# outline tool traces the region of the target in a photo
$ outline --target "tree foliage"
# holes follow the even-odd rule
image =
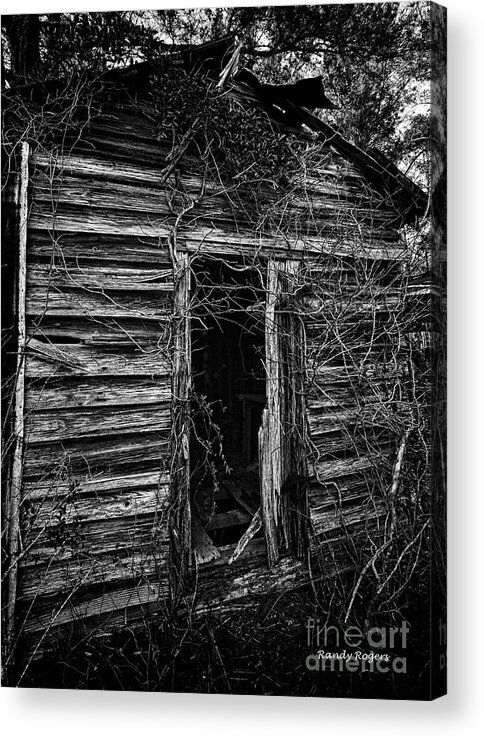
[[[325,116],[342,133],[362,148],[379,147],[392,158],[410,167],[410,172],[422,180],[426,178],[428,167],[428,135],[421,135],[429,121],[428,81],[430,77],[430,26],[428,5],[420,3],[371,3],[360,5],[323,5],[158,11],[156,21],[163,37],[171,42],[196,43],[217,38],[226,33],[235,35],[243,43],[243,63],[267,82],[287,82],[307,76],[322,75],[328,95],[339,107]]]
[[[7,84],[64,76],[86,69],[98,71],[143,60],[154,60],[166,46],[207,42],[232,33],[242,45],[242,64],[251,69],[264,81],[282,83],[308,76],[322,75],[327,93],[338,106],[337,110],[323,113],[346,137],[363,148],[378,147],[423,183],[428,175],[428,138],[430,59],[430,35],[429,6],[425,3],[370,3],[362,4],[176,9],[152,11],[101,13],[70,13],[23,16],[2,16],[2,59],[3,78]]]

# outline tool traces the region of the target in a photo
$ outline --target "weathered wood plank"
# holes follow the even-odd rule
[[[405,375],[406,368],[403,364],[395,366],[393,361],[391,365],[383,362],[378,363],[375,357],[369,356],[367,361],[360,365],[331,364],[322,357],[308,355],[308,380],[310,384],[310,391],[315,393],[318,389],[324,392],[324,388],[331,384],[337,383],[341,386],[354,386],[354,381],[362,380],[362,376],[371,381],[376,381],[380,378],[386,381],[394,380]]]
[[[328,509],[333,509],[336,503],[342,506],[367,504],[371,489],[372,482],[371,478],[363,474],[338,479],[320,484],[312,483],[308,497],[312,515]]]
[[[100,495],[119,493],[151,487],[160,490],[160,495],[168,491],[169,481],[169,474],[158,469],[145,472],[135,472],[113,475],[107,471],[103,474],[99,474],[93,477],[82,478],[76,477],[68,482],[63,478],[42,479],[35,481],[26,481],[23,486],[24,496],[30,500],[45,500],[52,497],[59,498],[69,498],[73,493],[73,486],[77,496],[90,497]]]
[[[383,401],[388,397],[382,392],[373,391],[369,388],[358,388],[358,393],[351,393],[351,383],[348,381],[345,386],[335,383],[325,386],[315,387],[313,384],[307,398],[307,404],[310,408],[310,413],[315,416],[322,415],[330,409],[339,408],[343,409],[362,404],[373,399],[379,401]]]
[[[153,377],[168,376],[170,372],[170,364],[166,356],[166,352],[155,345],[149,347],[145,345],[142,350],[129,351],[124,348],[117,353],[106,348],[100,347],[88,347],[77,344],[57,344],[56,348],[63,352],[73,363],[79,365],[81,369],[60,364],[33,353],[27,345],[27,353],[26,376],[30,378],[48,378],[52,377],[81,375],[100,376],[104,375],[117,376],[146,376]]]
[[[27,284],[29,288],[36,287],[43,287],[58,288],[62,287],[75,288],[86,288],[102,292],[106,290],[123,291],[172,293],[173,288],[172,269],[129,268],[112,265],[108,266],[101,266],[90,264],[84,267],[77,264],[67,264],[64,259],[55,259],[49,264],[41,264],[29,262],[27,269]]]
[[[64,175],[57,177],[47,174],[37,175],[33,184],[33,201],[37,204],[42,203],[51,204],[51,209],[58,209],[59,204],[68,204],[92,209],[130,211],[135,211],[141,213],[151,213],[160,216],[169,216],[173,214],[163,190],[152,188],[147,185],[141,187],[117,182],[107,181],[100,179],[85,179]]]
[[[42,341],[31,337],[28,342],[28,351],[34,356],[40,357],[43,360],[55,365],[63,366],[78,373],[83,373],[83,364],[70,352],[58,344]]]
[[[163,435],[168,436],[171,424],[170,403],[155,405],[146,405],[139,409],[132,407],[123,408],[107,407],[88,409],[80,408],[75,410],[71,408],[31,412],[26,419],[25,435],[29,443],[36,443],[62,441],[72,439],[79,439],[106,434],[123,434],[135,432],[138,428],[142,428],[147,432],[159,431]]]
[[[96,496],[80,496],[71,492],[67,498],[60,496],[49,497],[34,501],[30,499],[24,499],[23,510],[24,524],[32,531],[58,526],[60,522],[64,526],[96,521],[101,522],[108,529],[112,520],[120,518],[124,518],[151,515],[153,520],[155,514],[161,515],[166,509],[168,504],[169,489],[166,485],[164,489],[153,488],[124,491],[118,494],[103,494]]]
[[[41,410],[86,407],[93,408],[97,407],[152,404],[169,402],[171,398],[171,380],[167,378],[156,381],[139,377],[135,379],[127,377],[120,380],[112,379],[105,381],[99,378],[52,380],[47,379],[40,382],[28,384],[26,390],[26,404],[27,412]]]
[[[253,517],[249,525],[239,540],[235,548],[228,561],[229,566],[240,557],[249,543],[262,527],[262,523],[261,508],[259,507]]]
[[[32,157],[32,166],[46,169],[50,172],[54,171],[72,175],[80,175],[86,177],[97,177],[105,181],[124,182],[146,186],[154,186],[159,185],[164,162],[169,153],[169,148],[165,146],[166,156],[151,161],[151,167],[139,163],[119,162],[110,157],[104,157],[93,154],[54,154],[38,152]],[[159,166],[153,167],[153,161],[157,162]]]
[[[149,550],[151,546],[158,550],[165,551],[169,545],[169,538],[166,526],[166,513],[162,511],[156,514],[111,518],[108,522],[100,520],[65,525],[61,520],[58,525],[36,529],[32,528],[22,533],[23,554],[20,564],[22,568],[50,566],[53,561],[64,562],[80,557],[105,557],[109,555],[116,557],[122,556],[138,550]]]
[[[333,510],[317,511],[311,510],[311,519],[315,534],[320,535],[327,534],[339,530],[343,530],[350,534],[350,528],[355,526],[373,524],[387,514],[387,509],[382,500],[363,505],[357,505],[350,508],[342,509],[335,506]]]
[[[308,572],[305,563],[291,557],[281,558],[270,570],[265,566],[257,566],[252,562],[247,570],[246,548],[242,556],[231,565],[232,576],[228,577],[225,572],[225,566],[217,567],[211,563],[206,566],[206,570],[201,569],[197,587],[197,597],[196,608],[197,612],[211,611],[241,600],[251,601],[260,596],[288,590],[308,583]],[[234,546],[230,546],[230,554],[234,552]],[[258,541],[252,541],[247,548],[253,544]],[[226,558],[230,558],[229,551]]]
[[[99,618],[111,626],[132,623],[132,610],[139,610],[142,621],[145,609],[149,605],[159,606],[168,596],[168,588],[166,579],[156,578],[151,581],[136,582],[124,587],[108,590],[97,596],[83,597],[73,597],[55,607],[49,601],[43,608],[38,604],[34,611],[27,614],[21,630],[27,635],[38,636],[31,643],[30,649],[34,650],[39,644],[44,635],[55,629],[77,621],[86,621],[90,618]]]
[[[275,564],[279,556],[279,526],[282,526],[280,503],[281,488],[283,483],[282,454],[281,448],[283,437],[283,431],[281,419],[282,386],[283,380],[280,359],[279,335],[277,329],[276,307],[280,292],[279,267],[270,260],[267,267],[267,287],[265,317],[265,357],[267,380],[267,404],[263,411],[258,441],[261,486],[261,512],[267,549],[268,562],[270,567]]]
[[[189,251],[204,253],[242,253],[246,251],[253,256],[253,248],[265,251],[279,250],[287,253],[294,250],[311,254],[327,253],[337,255],[358,255],[370,259],[404,258],[405,252],[400,244],[396,244],[391,233],[387,241],[384,234],[363,226],[358,229],[358,238],[349,238],[346,226],[341,225],[341,233],[335,234],[334,224],[330,218],[326,228],[321,227],[319,236],[303,236],[291,242],[281,237],[263,236],[254,239],[251,235],[253,229],[248,229],[247,234],[235,232],[236,225],[232,221],[233,233],[229,230],[230,222],[215,224],[209,217],[195,220],[186,219],[179,230],[179,243]],[[163,216],[157,217],[153,214],[138,214],[104,209],[99,211],[88,208],[78,208],[59,205],[55,213],[43,208],[43,203],[37,203],[30,216],[29,223],[31,228],[44,229],[59,233],[67,231],[168,239],[172,231],[175,218]]]
[[[140,319],[88,318],[84,316],[81,321],[77,318],[43,316],[39,318],[30,318],[27,324],[27,336],[36,338],[41,341],[67,344],[81,342],[87,345],[116,345],[117,347],[150,344],[156,341],[161,345],[167,344],[169,339],[170,316],[166,315],[163,319],[153,319],[144,317]]]
[[[41,207],[43,203],[38,203],[33,209],[29,218],[29,227],[51,231],[57,233],[74,231],[82,233],[119,235],[129,237],[135,237],[168,238],[171,232],[171,228],[166,216],[156,217],[152,215],[131,213],[125,215],[122,211],[112,210],[92,211],[88,208],[78,209],[63,207],[63,211],[53,212]]]
[[[317,257],[323,254],[342,256],[354,256],[356,250],[361,257],[369,260],[394,259],[403,261],[407,253],[396,243],[385,243],[373,240],[362,240],[356,243],[342,236],[336,239],[333,234],[316,237],[303,236],[293,240],[286,240],[278,237],[252,238],[241,236],[227,232],[217,233],[209,229],[203,230],[197,227],[186,233],[181,230],[179,242],[181,248],[185,248],[190,253],[197,253],[201,255],[238,255],[250,258],[254,258],[254,252],[276,258],[287,258],[290,253],[290,259],[302,259],[311,256]]]
[[[132,292],[96,292],[83,289],[68,289],[60,290],[55,287],[49,288],[31,286],[27,293],[26,308],[28,316],[66,317],[81,316],[85,317],[114,318],[141,318],[162,319],[171,312],[171,297],[167,294],[146,293],[136,294]]]
[[[327,161],[318,178],[305,174],[300,191],[296,187],[287,203],[282,199],[284,210],[288,207],[292,214],[304,208],[316,221],[319,211],[324,211],[325,205],[330,199],[336,199],[339,212],[350,208],[354,214],[358,209],[358,214],[363,221],[370,217],[374,224],[394,223],[394,212],[390,209],[384,209],[379,201],[374,198],[373,193],[362,194],[361,175],[353,169],[348,170],[348,162],[340,161]],[[169,145],[165,153],[165,159],[158,157],[160,168],[156,169],[127,162],[119,163],[110,158],[101,158],[93,156],[60,156],[56,158],[40,153],[35,160],[37,167],[47,168],[49,181],[54,171],[62,172],[65,179],[67,175],[95,178],[99,181],[106,182],[137,184],[152,188],[158,186],[164,187],[163,180],[163,170],[168,163]],[[182,175],[177,185],[186,192],[192,194],[199,194],[202,186],[202,177],[192,174],[200,167],[195,158],[185,156],[180,164]],[[268,191],[261,196],[268,207],[280,205],[281,194]],[[210,196],[221,191],[220,182],[203,181],[205,194]],[[117,137],[119,131],[115,130],[117,115],[113,120],[104,122],[108,127],[111,137]],[[246,202],[247,198],[240,192],[241,199]],[[146,122],[139,116],[140,126]],[[51,197],[50,186],[46,196]],[[101,202],[102,196],[93,203]],[[392,228],[395,238],[397,229]],[[238,208],[240,218],[243,210]],[[310,218],[306,217],[304,223],[308,223]],[[127,138],[123,129],[123,139]]]
[[[321,482],[333,480],[339,477],[362,472],[374,469],[377,462],[375,458],[366,456],[352,459],[322,460],[313,462],[312,466],[316,477]]]
[[[170,201],[164,191],[147,185],[141,186],[92,178],[88,179],[62,174],[58,177],[50,172],[36,173],[33,184],[33,199],[35,203],[47,203],[51,211],[64,203],[81,207],[150,213],[159,216],[173,216],[174,209],[179,210],[184,206],[184,200],[180,193],[183,188],[183,182],[177,182],[177,189],[170,192]],[[356,198],[351,198],[347,193],[343,198],[326,191],[322,197],[311,193],[298,197],[296,192],[286,199],[272,195],[269,191],[261,195],[258,207],[266,207],[269,213],[272,209],[279,222],[291,223],[293,230],[297,219],[301,231],[310,234],[312,230],[316,236],[325,221],[330,220],[334,227],[352,230],[370,227],[375,236],[397,239],[397,230],[388,228],[389,213],[371,207],[369,202],[362,203]],[[204,197],[198,199],[190,215],[191,219],[206,218],[216,222],[236,222],[239,228],[244,227],[249,230],[256,219],[256,213],[251,217],[248,208],[249,199],[243,197],[243,192],[236,197],[228,197],[220,185],[211,184],[209,191],[201,177],[198,182],[198,193],[204,191]]]
[[[112,132],[107,133],[102,131],[97,132],[91,131],[87,142],[80,140],[75,148],[76,154],[86,154],[90,156],[94,155],[120,162],[130,162],[137,166],[142,163],[152,167],[154,162],[160,162],[160,169],[166,159],[167,144],[162,142],[128,139],[123,135],[113,136]]]
[[[420,302],[423,308],[430,300],[431,296],[427,288],[407,289],[405,293],[383,288],[365,291],[365,296],[361,295],[352,298],[348,296],[346,303],[341,304],[350,319],[354,320],[367,312],[372,316],[378,314],[391,314],[398,310],[402,311],[409,308],[410,302],[415,309]],[[334,298],[320,298],[314,295],[305,299],[305,312],[309,322],[313,316],[328,314],[329,309],[334,315],[337,308],[337,303]],[[347,305],[350,299],[352,304]]]
[[[32,166],[49,170],[50,176],[53,171],[68,175],[95,178],[106,181],[135,184],[152,187],[161,186],[163,169],[168,163],[171,146],[165,145],[166,154],[165,159],[158,159],[159,167],[155,167],[123,161],[122,163],[113,159],[92,154],[78,155],[74,154],[54,155],[38,152],[32,156]],[[347,198],[356,197],[358,201],[362,201],[360,178],[356,181],[349,176],[342,176],[341,168],[327,165],[319,178],[312,177],[306,173],[304,180],[300,181],[301,192],[307,192],[309,197],[315,196],[317,198],[328,194],[341,195]],[[181,161],[181,173],[180,184],[182,189],[192,194],[200,192],[202,178],[193,173],[201,165],[194,157],[186,156]],[[209,193],[220,191],[221,187],[219,182],[207,181],[204,186]],[[279,199],[281,194],[268,192],[263,195],[271,200]],[[296,189],[296,202],[307,203],[298,193]]]
[[[353,408],[339,410],[322,414],[311,414],[309,418],[309,424],[312,436],[316,436],[337,431],[346,431],[349,435],[361,437],[367,430],[370,436],[374,441],[375,435],[373,434],[379,430],[388,429],[388,408],[380,403],[376,402],[374,403],[368,402],[359,408],[357,404]],[[354,428],[360,429],[355,434]]]
[[[137,434],[123,436],[122,438],[105,436],[97,438],[44,444],[28,448],[25,457],[25,478],[37,479],[45,476],[68,472],[70,475],[91,477],[98,474],[109,476],[158,468],[161,463],[167,461],[169,450],[168,442],[158,433],[146,433],[142,427]]]
[[[19,599],[24,601],[39,597],[47,597],[75,591],[81,587],[90,586],[101,584],[108,586],[114,583],[134,581],[138,579],[148,579],[154,576],[161,570],[167,572],[167,552],[165,546],[165,551],[161,552],[145,551],[137,551],[125,556],[91,557],[72,559],[62,562],[53,562],[49,567],[31,567],[25,568],[19,586]]]
[[[338,462],[345,459],[353,460],[355,455],[363,457],[373,454],[376,462],[381,462],[385,455],[394,449],[394,440],[386,429],[376,429],[370,428],[365,429],[365,433],[355,432],[355,428],[343,429],[337,434],[315,432],[311,427],[311,444],[316,454],[319,454],[319,462]]]
[[[171,267],[167,239],[127,237],[123,235],[103,234],[91,234],[80,232],[55,234],[46,230],[35,230],[29,222],[28,243],[28,255],[31,260],[44,258],[48,264],[54,255],[69,261],[80,262],[113,262],[120,265],[124,263],[137,264],[152,268],[161,268]]]

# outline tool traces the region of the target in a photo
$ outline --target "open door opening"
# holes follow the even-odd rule
[[[206,259],[192,265],[191,315],[192,319],[191,358],[193,393],[191,405],[190,473],[190,499],[192,523],[192,549],[197,563],[207,563],[216,559],[231,546],[236,547],[253,522],[260,505],[258,434],[266,398],[264,313],[265,297],[262,273],[254,269],[248,269],[239,264]],[[260,535],[260,524],[253,535]]]

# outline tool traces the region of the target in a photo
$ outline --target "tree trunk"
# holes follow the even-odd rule
[[[11,84],[22,84],[37,80],[39,76],[40,66],[40,21],[38,13],[29,15],[19,15],[5,16],[2,20],[9,41],[11,54]]]

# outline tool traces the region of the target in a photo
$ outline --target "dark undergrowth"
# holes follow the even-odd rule
[[[243,608],[183,618],[158,625],[151,623],[137,632],[126,630],[107,636],[92,635],[87,637],[75,632],[58,640],[54,650],[33,662],[18,684],[24,687],[79,689],[182,692],[213,694],[229,694],[346,697],[404,699],[427,699],[429,680],[429,638],[423,603],[398,615],[409,631],[403,648],[400,629],[390,645],[390,629],[397,622],[383,613],[360,627],[362,636],[360,646],[350,624],[341,623],[316,604],[313,592],[308,589],[277,596],[268,596]],[[349,652],[386,653],[390,658],[388,671],[383,673],[373,664],[359,662],[353,671],[348,670],[343,662],[336,661],[322,669],[318,649],[341,652],[345,647]],[[369,628],[381,647],[374,649],[368,641]],[[352,633],[352,648],[344,643],[345,633]],[[328,628],[320,633],[319,648],[316,639],[316,626]]]

